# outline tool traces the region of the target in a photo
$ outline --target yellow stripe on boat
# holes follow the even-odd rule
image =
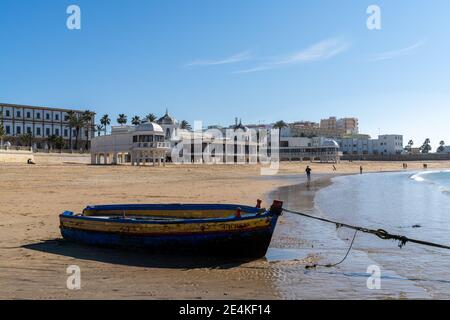
[[[158,224],[144,223],[132,223],[110,222],[98,221],[61,217],[61,226],[66,228],[79,229],[90,231],[113,233],[120,233],[142,235],[180,234],[204,233],[217,232],[230,232],[237,231],[244,232],[248,230],[262,229],[270,226],[270,219],[266,217],[255,219],[241,220],[221,222],[183,223]]]

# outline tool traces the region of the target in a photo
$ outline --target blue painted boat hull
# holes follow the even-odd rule
[[[265,230],[253,231],[238,233],[223,233],[203,235],[194,235],[160,236],[155,237],[143,236],[135,236],[96,232],[65,228],[61,228],[61,233],[64,239],[82,244],[106,247],[143,250],[153,253],[170,253],[174,252],[203,254],[219,256],[253,257],[255,258],[264,257],[270,244],[273,232],[273,228]]]
[[[229,216],[229,208],[236,210],[236,205],[207,206],[203,205],[165,205],[161,206],[153,205],[136,206],[132,205],[122,205],[120,206],[96,206],[85,209],[82,215],[77,215],[72,212],[65,212],[60,215],[60,230],[64,239],[82,244],[129,249],[138,249],[154,253],[171,253],[175,252],[204,254],[218,256],[244,257],[259,258],[265,256],[271,240],[280,212],[274,214],[273,210],[261,211],[257,208],[240,206],[239,210],[243,210],[244,216]],[[184,218],[188,214],[190,218]],[[122,217],[117,215],[123,213]]]

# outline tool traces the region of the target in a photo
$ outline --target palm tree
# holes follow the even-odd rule
[[[104,126],[100,124],[96,125],[95,129],[97,132],[97,133],[99,137],[101,133],[104,129]]]
[[[124,114],[119,114],[118,119],[117,117],[117,121],[121,126],[127,123],[127,116]]]
[[[0,111],[0,149],[4,148],[3,147],[3,140],[6,135],[6,131],[5,131],[3,123],[3,113],[4,112]]]
[[[440,145],[437,150],[437,152],[444,152],[445,150],[445,143],[442,139],[442,141],[440,141],[439,145]]]
[[[149,122],[155,122],[157,120],[157,116],[155,114],[151,113],[149,114],[144,118]]]
[[[104,114],[100,120],[100,122],[104,129],[104,133],[106,136],[107,130],[107,126],[110,125],[111,121],[108,114]]]
[[[132,124],[136,126],[140,124],[141,122],[140,117],[138,116],[134,116],[131,121]]]
[[[78,144],[80,129],[83,128],[85,123],[83,118],[84,117],[75,115],[75,117],[71,118],[69,121],[69,125],[70,127],[75,129],[75,147],[78,151]],[[71,148],[72,152],[73,150],[73,145]]]
[[[281,130],[286,127],[289,126],[282,120],[278,121],[273,125],[274,130],[275,129],[278,129],[279,131],[279,149],[281,146]]]
[[[188,121],[184,120],[182,120],[180,124],[180,128],[186,130],[190,131],[192,128],[190,124],[189,125]]]
[[[72,152],[73,150],[73,140],[72,142],[73,129],[76,124],[77,120],[77,113],[74,111],[68,111],[67,114],[67,119],[70,133],[69,131],[70,148]]]
[[[85,134],[86,132],[86,142],[85,149],[88,150],[89,148],[89,132],[94,130],[94,124],[92,123],[95,116],[95,112],[88,110],[87,110],[83,113],[82,117],[84,128],[86,129]]]
[[[406,151],[411,152],[412,148],[412,147],[414,144],[413,140],[409,140],[409,141],[406,147],[405,148]]]
[[[430,150],[431,152],[431,146],[430,144],[431,142],[429,138],[427,138],[424,142],[422,146],[420,148],[421,152],[424,153],[429,153]]]

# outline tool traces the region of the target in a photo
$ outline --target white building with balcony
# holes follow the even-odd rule
[[[93,138],[91,150],[91,164],[119,164],[129,162],[133,165],[157,164],[160,165],[165,163],[167,153],[170,149],[170,143],[165,141],[165,133],[161,126],[155,123],[146,122],[136,126],[122,126],[112,127],[111,134]]]

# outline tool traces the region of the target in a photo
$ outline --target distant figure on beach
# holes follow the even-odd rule
[[[28,159],[27,162],[27,164],[31,165],[35,165],[35,163],[31,160],[33,159]]]
[[[311,180],[311,173],[312,169],[308,166],[307,166],[305,171],[307,176],[308,181]]]
[[[427,164],[423,164],[423,168],[426,169],[427,169]]]
[[[363,174],[363,168],[364,167],[360,166],[360,174]]]
[[[332,167],[333,171],[336,171],[337,170],[334,164]]]

